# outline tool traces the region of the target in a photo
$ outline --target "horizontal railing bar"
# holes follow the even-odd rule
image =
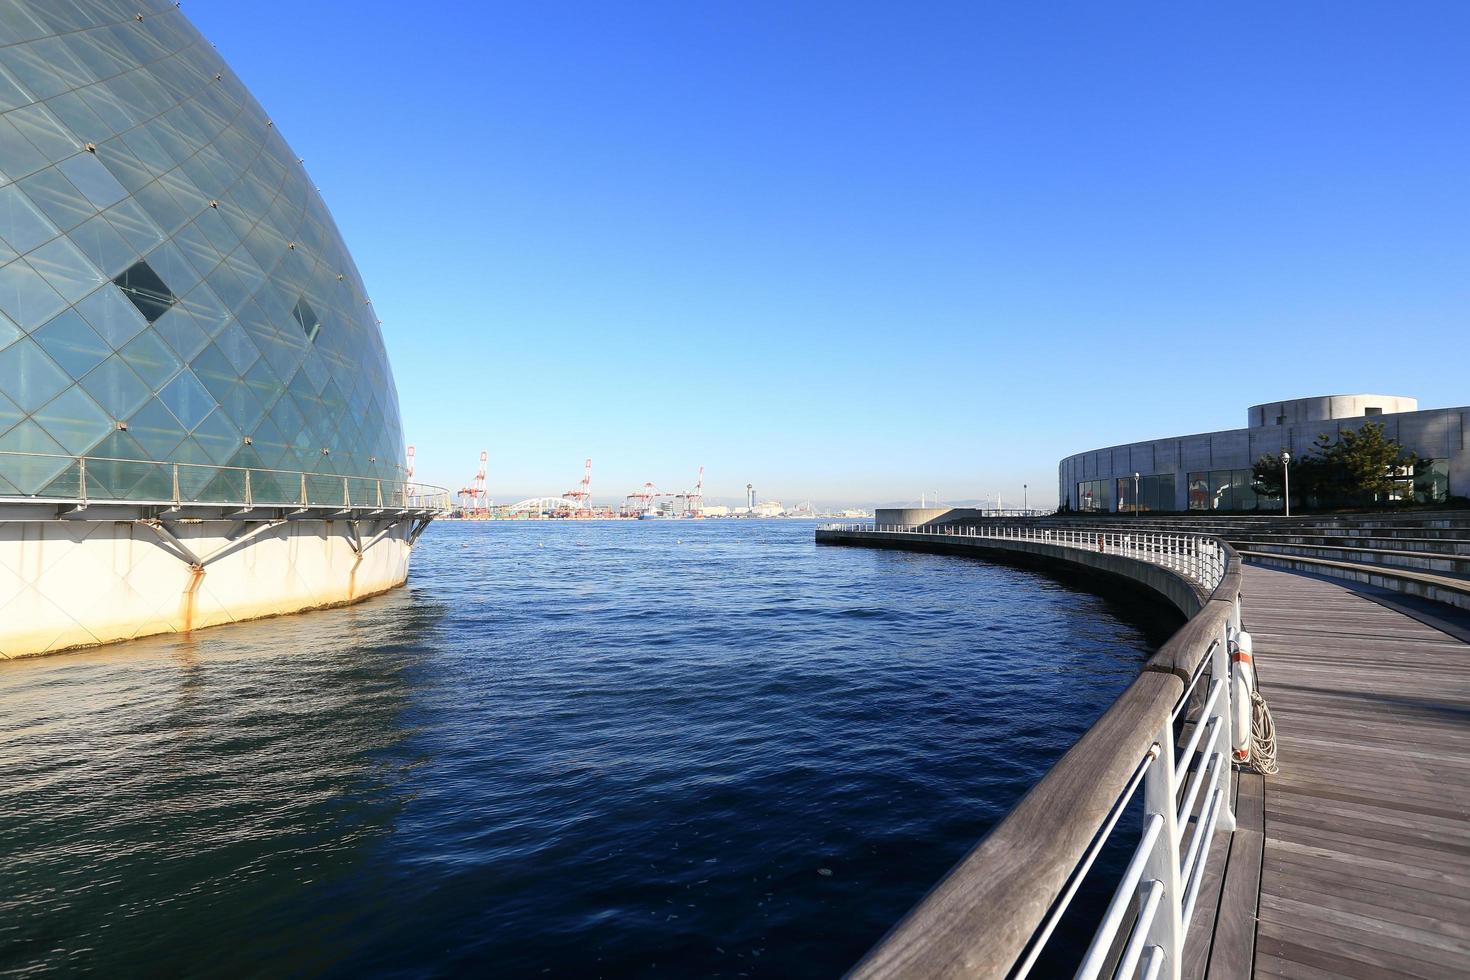
[[[1189,876],[1181,920],[1186,936],[1203,877],[1203,869],[1207,861],[1208,849],[1202,846]],[[1222,795],[1218,785],[1213,789],[1208,801],[1208,817],[1198,831],[1198,838],[1201,843],[1212,839],[1218,820]]]
[[[1193,813],[1195,800],[1202,784],[1207,766],[1202,766],[1195,769],[1186,792],[1184,801],[1177,812],[1177,824],[1180,835],[1189,816]],[[1220,733],[1221,718],[1217,715],[1210,718],[1205,727],[1209,729],[1209,734],[1204,743],[1202,750],[1207,762],[1210,757]]]
[[[1204,731],[1204,726],[1196,725],[1184,749],[1174,764],[1174,777],[1177,784],[1187,770],[1189,762],[1195,753]],[[1200,718],[1210,715],[1224,688],[1224,683],[1222,679],[1217,678],[1212,681],[1205,703],[1200,712]]]
[[[1153,813],[1148,819],[1141,838],[1114,893],[1101,923],[1076,974],[1077,980],[1095,980],[1102,968],[1126,913],[1134,898],[1133,892],[1141,880],[1145,867],[1164,826],[1164,816]]]
[[[1013,980],[1021,980],[1028,975],[1060,919],[1067,909],[1098,855],[1111,837],[1118,821],[1142,783],[1149,769],[1158,759],[1159,746],[1157,741],[1144,757],[1133,777],[1120,795],[1103,826],[1074,872],[1066,887],[1053,906],[1042,926],[1037,932],[1026,955],[1012,975]]]
[[[1114,980],[1121,980],[1132,977],[1142,955],[1147,941],[1148,933],[1159,908],[1164,892],[1163,883],[1155,879],[1149,882],[1143,902],[1143,906],[1135,922],[1129,942],[1113,975]]]

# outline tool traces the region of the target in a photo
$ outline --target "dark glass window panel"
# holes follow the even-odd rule
[[[292,311],[293,316],[301,327],[308,340],[314,343],[320,331],[321,323],[314,310],[303,297],[295,305]]]
[[[139,261],[119,275],[114,281],[127,297],[150,324],[156,321],[178,302],[178,298],[146,261]]]

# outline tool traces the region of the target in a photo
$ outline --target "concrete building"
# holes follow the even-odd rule
[[[1153,440],[1089,451],[1068,457],[1059,463],[1059,499],[1062,507],[1076,511],[1132,511],[1135,506],[1135,473],[1139,475],[1136,485],[1136,508],[1145,511],[1247,511],[1280,509],[1283,502],[1260,497],[1252,490],[1252,465],[1259,457],[1287,450],[1300,458],[1323,432],[1334,438],[1369,421],[1383,424],[1387,435],[1432,462],[1429,473],[1415,475],[1432,483],[1431,497],[1470,496],[1470,407],[1419,410],[1414,397],[1356,394],[1305,398],[1251,406],[1246,428]]]
[[[125,5],[77,0],[6,0],[0,43],[0,656],[20,656],[351,601],[404,582],[412,540],[445,500],[407,484],[395,386],[375,314],[349,253],[306,172],[269,117],[171,1],[143,0]]]

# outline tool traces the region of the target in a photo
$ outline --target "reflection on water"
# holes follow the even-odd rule
[[[197,974],[218,972],[602,975],[832,975],[851,963],[1025,790],[1126,684],[1168,623],[1152,610],[1080,594],[1030,572],[941,557],[813,547],[810,526],[790,521],[641,524],[439,525],[420,541],[410,587],[357,606],[0,666],[0,971]]]

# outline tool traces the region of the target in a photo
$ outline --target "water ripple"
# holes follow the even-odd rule
[[[832,976],[849,965],[1015,802],[1123,688],[1172,623],[1153,606],[1083,594],[1031,571],[945,557],[814,547],[809,524],[707,521],[702,524],[440,524],[420,541],[410,587],[354,607],[0,667],[0,972],[213,975],[226,955],[230,972],[307,975]]]

